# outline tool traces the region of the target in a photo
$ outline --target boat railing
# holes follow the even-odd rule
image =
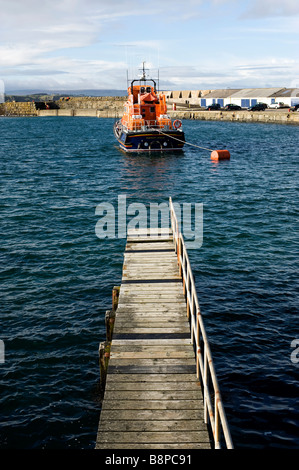
[[[137,131],[141,132],[153,130],[171,130],[172,126],[168,124],[163,124],[162,122],[155,120],[146,120],[144,124],[141,124],[137,122],[135,123],[133,119],[133,125],[129,127],[124,124],[123,125],[124,130],[137,132]]]
[[[200,309],[193,275],[188,255],[183,237],[180,230],[177,218],[171,198],[169,198],[169,203],[171,224],[180,273],[182,277],[184,292],[187,303],[187,316],[190,322],[191,332],[191,340],[194,347],[196,359],[196,369],[197,377],[203,385],[204,411],[204,416],[205,422],[210,424],[214,440],[214,445],[216,449],[220,449],[223,436],[227,448],[232,449],[233,445],[219,388],[210,348]]]

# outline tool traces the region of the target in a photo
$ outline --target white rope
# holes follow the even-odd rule
[[[212,152],[214,150],[212,149],[211,149],[199,146],[198,145],[187,142],[183,142],[188,145],[189,145],[202,149],[207,150]],[[165,133],[158,129],[159,132],[164,135],[180,142],[182,142],[182,140]]]

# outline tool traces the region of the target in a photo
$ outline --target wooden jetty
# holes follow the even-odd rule
[[[170,198],[171,229],[141,230],[129,232],[125,251],[121,287],[113,289],[112,311],[106,312],[107,341],[100,346],[101,377],[105,388],[95,449],[207,449],[224,447],[233,448],[210,351],[199,308],[191,269],[183,238],[179,231],[177,220]]]

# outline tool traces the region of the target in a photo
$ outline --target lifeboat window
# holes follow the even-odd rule
[[[145,87],[141,87],[140,90],[141,93],[145,93]]]
[[[155,112],[155,107],[151,107],[150,110],[150,112],[153,112],[151,113]]]
[[[147,93],[150,93],[151,91],[151,87],[147,87],[146,90]]]

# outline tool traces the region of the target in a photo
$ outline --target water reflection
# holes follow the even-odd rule
[[[184,158],[184,152],[163,152],[165,153],[131,154],[124,154],[123,164],[120,173],[120,182],[122,191],[126,192],[127,196],[133,198],[142,196],[143,199],[149,198],[153,199],[169,196],[177,180],[177,174]]]

